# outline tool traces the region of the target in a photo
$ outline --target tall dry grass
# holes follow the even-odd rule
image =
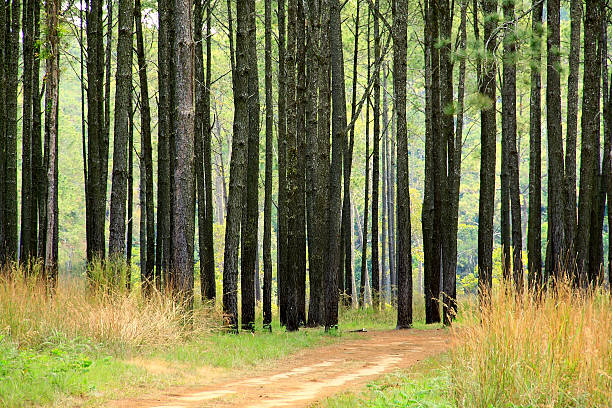
[[[115,349],[130,349],[148,346],[165,346],[182,341],[191,336],[197,336],[216,329],[221,318],[218,311],[204,307],[199,307],[189,314],[172,299],[157,292],[145,299],[137,289],[129,293],[123,290],[113,291],[107,287],[103,290],[93,290],[84,278],[62,276],[55,292],[51,296],[34,273],[27,278],[22,270],[14,270],[9,274],[4,273],[0,279],[0,335],[21,346],[39,347],[65,341],[80,341]]]
[[[574,291],[569,283],[563,282],[536,299],[530,292],[517,297],[509,287],[501,287],[493,292],[490,303],[481,313],[476,304],[464,311],[466,319],[475,323],[458,328],[457,337],[460,342],[451,354],[452,392],[459,407],[612,407],[612,306],[609,293],[604,289],[594,289],[587,293]]]

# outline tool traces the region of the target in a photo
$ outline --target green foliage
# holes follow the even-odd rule
[[[409,370],[402,370],[386,376],[382,379],[368,384],[366,389],[359,393],[345,393],[331,397],[316,405],[328,408],[361,407],[375,407],[379,408],[390,407],[450,408],[454,406],[450,389],[451,378],[446,368],[448,361],[448,355],[431,358]]]

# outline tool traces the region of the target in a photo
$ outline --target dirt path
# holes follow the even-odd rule
[[[402,368],[406,368],[426,358],[447,350],[451,342],[450,334],[445,330],[364,332],[361,338],[322,347],[306,349],[280,362],[266,372],[200,388],[184,388],[149,399],[118,401],[110,405],[117,408],[132,407],[163,408],[212,407],[304,407],[324,398],[344,390],[357,388],[383,374]]]

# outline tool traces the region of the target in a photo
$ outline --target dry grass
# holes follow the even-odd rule
[[[467,308],[467,320],[474,320],[474,325],[464,325],[457,334],[461,342],[451,356],[452,394],[459,407],[512,407],[519,406],[542,407],[609,407],[612,400],[612,306],[609,293],[602,289],[593,290],[587,293],[573,291],[568,283],[564,283],[545,293],[537,300],[529,292],[517,298],[510,290],[502,288],[494,291],[490,305],[480,313],[477,307]]]
[[[144,298],[139,290],[131,292],[102,290],[92,291],[84,279],[62,276],[52,297],[36,277],[24,278],[24,271],[12,271],[13,279],[0,278],[0,336],[5,336],[21,347],[39,347],[64,341],[78,340],[116,349],[131,349],[147,346],[171,345],[216,329],[221,319],[217,310],[203,307],[196,308],[192,313],[186,313],[182,307],[170,298],[154,292],[149,298]]]

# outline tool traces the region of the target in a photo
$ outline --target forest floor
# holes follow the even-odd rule
[[[376,331],[359,333],[359,337],[323,346],[305,349],[264,368],[255,368],[244,376],[214,380],[205,374],[207,370],[203,369],[203,381],[199,385],[176,387],[160,392],[153,392],[146,397],[113,401],[108,405],[115,408],[140,407],[154,408],[215,407],[289,407],[309,406],[332,395],[349,390],[356,390],[373,380],[393,371],[404,370],[423,360],[449,350],[452,334],[447,330],[411,330]]]

